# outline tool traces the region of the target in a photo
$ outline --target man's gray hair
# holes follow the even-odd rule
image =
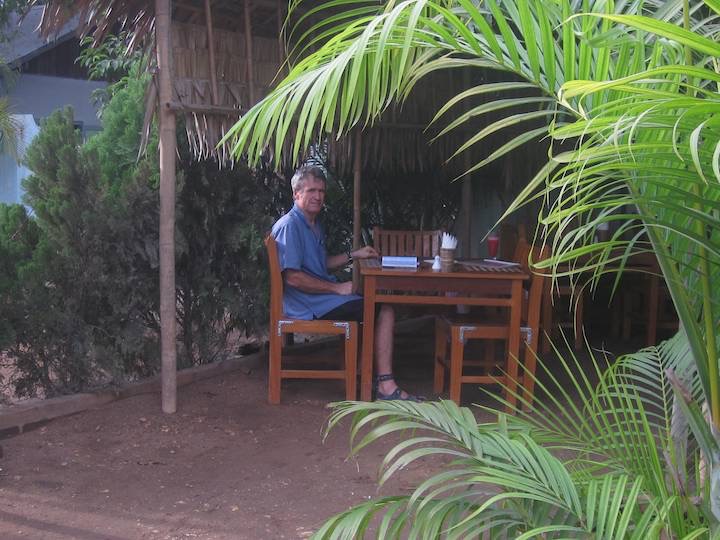
[[[298,168],[291,180],[291,185],[293,193],[294,194],[302,190],[308,178],[314,178],[326,182],[326,177],[322,168],[315,165],[306,165]]]

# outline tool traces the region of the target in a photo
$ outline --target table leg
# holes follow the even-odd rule
[[[517,401],[517,390],[518,370],[520,343],[520,331],[523,293],[522,282],[518,280],[514,280],[512,284],[510,315],[510,330],[508,348],[508,354],[507,371],[508,377],[506,382],[507,390],[507,394],[506,398],[511,406],[515,406]]]
[[[363,289],[364,293],[363,337],[362,345],[361,368],[361,378],[360,399],[364,401],[370,401],[372,396],[373,359],[374,353],[375,299],[375,290],[376,278],[373,276],[365,276]]]

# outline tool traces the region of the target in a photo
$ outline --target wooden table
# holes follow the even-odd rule
[[[361,366],[360,400],[370,401],[372,390],[375,320],[376,305],[381,303],[423,305],[460,305],[491,306],[509,308],[511,331],[508,347],[508,354],[518,356],[520,345],[520,329],[523,283],[530,276],[518,267],[491,267],[472,262],[457,264],[454,272],[440,272],[432,271],[429,263],[423,263],[416,269],[383,268],[377,259],[360,260],[360,272],[363,277],[364,315]]]

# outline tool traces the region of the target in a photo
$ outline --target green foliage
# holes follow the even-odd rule
[[[656,257],[683,326],[670,347],[651,350],[656,366],[641,361],[632,377],[620,383],[613,369],[602,371],[602,385],[577,409],[568,393],[546,394],[543,415],[562,412],[554,428],[521,426],[521,434],[561,447],[572,440],[580,458],[534,465],[532,474],[543,473],[540,486],[521,469],[539,453],[533,443],[522,441],[517,457],[501,456],[467,482],[452,485],[466,493],[439,489],[435,477],[419,488],[425,496],[366,505],[330,522],[320,537],[354,537],[365,530],[377,508],[395,504],[383,523],[383,533],[393,537],[407,524],[411,534],[453,537],[469,534],[466,524],[484,517],[472,534],[488,529],[491,537],[717,537],[720,520],[720,371],[717,332],[720,321],[720,235],[720,183],[718,114],[717,29],[720,7],[717,1],[609,2],[602,0],[519,1],[410,0],[368,6],[326,19],[301,36],[296,63],[282,82],[235,125],[230,135],[236,153],[255,161],[270,147],[278,160],[287,135],[294,134],[291,158],[302,152],[321,132],[339,136],[373,122],[390,104],[403,100],[433,72],[450,76],[458,70],[494,69],[504,74],[507,82],[475,82],[437,111],[433,124],[443,132],[464,127],[470,136],[450,158],[487,143],[493,133],[505,133],[506,140],[487,150],[487,157],[469,166],[469,172],[516,152],[527,143],[550,139],[548,159],[509,209],[508,214],[533,201],[543,201],[537,240],[552,244],[554,255],[541,266],[556,270],[562,263],[578,276],[598,276],[624,267],[632,253],[651,251]],[[671,363],[680,349],[693,370],[691,381],[677,377]],[[474,481],[495,483],[501,495],[477,502]],[[362,417],[383,419],[382,405],[341,406]],[[466,414],[430,428],[455,435]],[[611,241],[593,243],[596,228],[613,223]],[[397,464],[418,438],[391,451],[388,460]],[[391,416],[373,434],[408,424]],[[663,401],[646,405],[641,398],[656,391]],[[325,4],[326,9],[356,6],[349,0]],[[564,497],[550,498],[543,489],[559,486]],[[430,404],[403,413],[429,414]],[[469,429],[463,444],[475,443],[475,432]],[[570,505],[573,491],[584,504]],[[491,427],[494,433],[505,430],[502,422]],[[702,414],[702,402],[708,404],[709,418]],[[605,474],[620,469],[625,478]]]
[[[77,61],[84,67],[88,69],[88,73],[91,79],[110,81],[121,81],[133,73],[142,72],[146,53],[141,50],[135,49],[129,52],[128,41],[132,40],[132,35],[124,31],[116,35],[109,33],[101,44],[93,45],[93,36],[86,36],[81,41],[81,54]]]
[[[91,79],[107,81],[109,86],[93,91],[93,98],[100,106],[102,115],[115,94],[130,85],[141,80],[140,84],[144,87],[149,79],[149,71],[150,58],[145,50],[130,47],[130,43],[133,39],[133,35],[124,31],[116,35],[109,33],[101,44],[94,44],[94,39],[91,35],[82,39],[80,55],[76,61],[86,68]],[[144,95],[136,105],[142,107],[144,103]]]
[[[140,155],[140,138],[145,110],[145,92],[150,79],[149,75],[138,72],[137,66],[132,70],[136,77],[129,77],[116,87],[113,98],[102,109],[103,130],[89,139],[86,144],[87,148],[97,153],[100,165],[103,182],[113,190],[125,184],[135,173]],[[147,181],[150,186],[157,186],[159,181],[159,169],[156,152],[151,150],[142,157],[151,176],[147,177]],[[152,130],[148,148],[153,149],[157,148],[157,132]]]
[[[328,520],[313,536],[317,539],[354,538],[611,538],[709,538],[708,521],[710,511],[707,501],[701,503],[704,487],[696,481],[702,455],[695,444],[678,452],[673,435],[672,389],[664,373],[671,369],[698,395],[701,389],[685,339],[676,339],[623,358],[609,370],[604,360],[593,358],[594,370],[575,360],[567,362],[558,354],[539,383],[537,404],[512,416],[500,415],[497,421],[479,425],[471,411],[448,401],[429,403],[383,402],[334,404],[327,430],[351,422],[352,453],[357,453],[380,438],[400,435],[401,440],[387,454],[380,466],[380,484],[418,460],[428,457],[437,469],[405,495],[376,499],[356,506]],[[588,382],[600,378],[599,385]]]
[[[3,316],[0,320],[0,348],[13,342],[16,338],[15,331],[18,325],[18,320],[11,317],[17,317],[19,311],[16,306],[17,298],[15,293],[20,287],[20,276],[23,272],[26,265],[31,261],[33,253],[39,242],[40,232],[35,221],[29,218],[24,206],[0,204],[0,305],[2,309]]]
[[[265,262],[263,239],[275,219],[273,197],[277,187],[274,177],[267,178],[244,167],[220,170],[214,161],[195,162],[189,156],[182,160],[182,180],[178,187],[176,218],[177,235],[176,272],[180,327],[181,355],[185,363],[209,362],[228,353],[227,340],[233,331],[252,333],[267,321],[269,300],[267,266]]]
[[[16,330],[18,338],[10,349],[10,355],[17,360],[15,385],[19,394],[33,395],[37,384],[48,394],[73,392],[101,382],[119,380],[127,374],[144,375],[154,372],[157,355],[156,337],[149,330],[154,322],[154,303],[157,293],[155,282],[146,278],[152,270],[152,237],[147,233],[157,222],[155,198],[151,190],[129,183],[124,200],[118,201],[101,185],[97,154],[82,148],[81,135],[74,129],[72,113],[67,110],[51,114],[26,154],[28,166],[34,173],[25,180],[26,201],[34,210],[41,239],[30,261],[19,276],[22,287],[14,296],[19,299],[23,323]],[[145,231],[135,227],[148,225]]]
[[[130,80],[116,92],[106,109],[105,130],[84,144],[79,132],[74,129],[71,110],[57,112],[48,118],[25,156],[33,174],[25,180],[26,202],[35,212],[31,219],[18,206],[0,224],[12,239],[0,244],[9,276],[0,285],[0,302],[6,307],[0,347],[15,363],[13,384],[20,395],[32,395],[40,389],[47,395],[77,391],[102,384],[147,376],[158,370],[158,248],[157,139],[151,140],[148,155],[137,161],[145,80]],[[266,322],[267,280],[262,239],[276,215],[276,176],[242,167],[221,171],[215,162],[194,162],[181,144],[177,196],[177,281],[180,367],[210,362],[234,353],[231,340],[241,333],[252,333]],[[24,219],[29,225],[27,238],[11,234]]]
[[[16,15],[23,15],[37,0],[3,0],[0,4],[0,42],[6,42],[13,38],[16,29],[10,25],[10,23]]]

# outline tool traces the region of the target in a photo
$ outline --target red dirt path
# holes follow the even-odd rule
[[[2,440],[4,456],[0,463],[0,538],[6,540],[22,538],[43,539],[258,539],[307,538],[327,517],[378,494],[376,480],[379,461],[391,444],[389,440],[363,451],[358,459],[347,460],[349,446],[347,428],[337,428],[323,445],[321,430],[329,414],[326,403],[344,397],[340,383],[324,381],[290,381],[283,384],[283,405],[266,405],[266,372],[262,369],[246,374],[240,371],[180,388],[177,415],[162,415],[158,395],[153,394],[134,397],[51,422],[42,427]],[[421,356],[423,367],[402,378],[411,390],[429,391],[429,350],[404,350],[414,365]],[[405,470],[380,493],[406,493],[426,475],[431,464],[417,463]]]

